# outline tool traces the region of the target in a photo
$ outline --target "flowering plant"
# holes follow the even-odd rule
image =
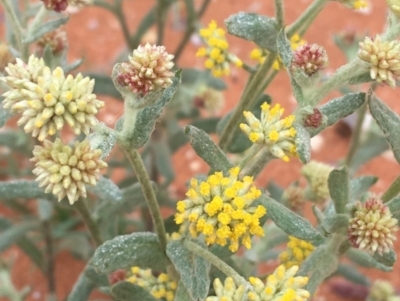
[[[368,2],[360,0],[315,0],[293,23],[285,20],[283,0],[275,0],[275,16],[241,12],[227,17],[224,28],[214,20],[198,29],[203,14],[212,1],[204,0],[197,11],[193,0],[159,0],[134,33],[130,32],[120,0],[43,0],[38,3],[24,2],[23,12],[9,0],[0,0],[7,16],[7,43],[0,44],[1,99],[0,114],[0,135],[1,159],[5,158],[4,180],[0,182],[0,197],[4,205],[19,214],[0,217],[0,248],[2,252],[16,244],[46,276],[48,286],[47,300],[56,301],[55,254],[65,248],[85,261],[85,267],[66,297],[68,301],[88,301],[93,290],[98,290],[114,300],[173,301],[224,301],[311,300],[325,280],[335,274],[369,288],[371,280],[354,266],[392,271],[396,260],[395,242],[400,216],[400,175],[387,189],[373,193],[371,187],[379,180],[374,176],[355,176],[360,166],[390,148],[395,160],[400,164],[400,116],[374,94],[378,84],[394,89],[400,76],[400,3],[396,0],[387,0],[388,20],[385,31],[374,36],[359,37],[348,32],[334,38],[349,60],[328,76],[329,54],[321,45],[304,40],[305,33],[326,5],[339,5],[356,11],[368,9]],[[115,62],[111,74],[71,74],[84,60],[67,63],[68,40],[63,26],[68,20],[64,13],[86,6],[99,6],[111,12],[119,21],[129,54]],[[343,160],[331,165],[313,159],[311,139],[335,124],[357,115],[348,153]],[[173,192],[175,176],[172,155],[187,143],[208,167],[208,171],[186,179],[185,193]],[[260,174],[272,165],[272,161],[299,162],[301,177],[283,188],[271,181],[265,188]],[[240,69],[248,73],[246,86],[233,109],[223,116],[217,115],[223,106],[224,80]],[[164,45],[168,11],[183,9],[186,13],[186,29],[174,53]],[[287,73],[296,106],[288,115],[280,102],[265,93],[278,73]],[[29,288],[17,289],[12,282],[8,264],[0,263],[0,295],[15,301],[28,298]],[[193,34],[201,44],[195,56],[204,64],[204,69],[178,68],[178,61]],[[101,114],[110,104],[102,96],[111,96],[123,102],[123,115],[113,126],[105,125]],[[394,290],[386,282],[375,282],[367,300],[394,299]],[[247,59],[234,53],[228,36],[234,36],[256,45]],[[145,42],[144,35],[154,24],[157,29],[156,43]],[[269,259],[278,264],[264,275],[258,269]],[[368,128],[363,127],[368,108],[373,121]],[[336,89],[344,95],[332,99],[327,96]],[[124,180],[116,180],[115,171],[125,172]],[[85,231],[78,227],[83,221]]]

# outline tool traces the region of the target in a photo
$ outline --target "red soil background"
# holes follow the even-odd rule
[[[87,7],[72,15],[66,27],[70,44],[69,61],[85,56],[85,62],[79,71],[91,71],[110,74],[114,60],[124,48],[124,40],[117,21],[112,14],[102,8]],[[328,4],[304,37],[310,43],[316,43],[324,46],[328,53],[330,61],[328,71],[333,71],[346,62],[343,54],[333,43],[332,36],[351,27],[361,34],[367,33],[373,35],[382,32],[387,12],[386,2],[382,0],[371,0],[371,10],[368,14],[352,11],[337,3],[332,2]],[[13,281],[19,289],[28,284],[32,289],[27,301],[45,300],[47,289],[47,280],[31,263],[29,259],[14,247],[4,254],[4,258],[14,258]],[[202,20],[205,27],[212,18],[222,27],[224,19],[240,11],[254,12],[265,15],[274,16],[273,0],[213,0]],[[340,127],[336,125],[323,132],[320,139],[314,140],[312,159],[334,165],[337,161],[345,156],[349,145],[349,135],[344,135]],[[70,290],[85,264],[75,259],[67,251],[57,254],[55,272],[58,299],[63,300]],[[358,174],[379,176],[379,181],[371,188],[375,192],[383,192],[400,172],[399,164],[387,153],[374,159],[360,169]],[[174,168],[176,173],[175,190],[180,193],[185,191],[184,183],[195,174],[207,170],[207,166],[186,146],[174,154]],[[263,185],[272,179],[279,184],[285,187],[299,177],[301,164],[296,159],[287,164],[275,159],[264,171],[258,180],[258,184]],[[365,290],[351,285],[340,279],[332,279],[323,285],[314,300],[362,300]],[[281,72],[266,92],[272,96],[275,102],[281,103],[289,113],[295,106],[286,72]],[[227,78],[228,90],[224,91],[225,101],[223,112],[230,110],[238,101],[248,77],[246,71],[234,69],[231,77]],[[142,18],[157,1],[153,0],[125,0],[124,10],[132,33]],[[122,113],[121,101],[101,96],[99,98],[106,101],[106,106],[98,118],[112,127]],[[285,0],[286,23],[291,24],[313,0]],[[254,47],[252,43],[228,36],[231,51],[243,60],[250,63],[249,54]],[[204,62],[194,56],[198,46],[190,42],[178,63],[180,67],[195,67],[202,68]],[[377,95],[399,114],[400,106],[397,97],[400,90],[382,86],[377,88]],[[390,274],[374,270],[364,270],[371,279],[384,279],[390,281],[396,288],[400,288],[400,260]],[[173,29],[171,14],[166,25],[165,45],[169,52],[173,52],[183,33],[183,29]],[[106,298],[98,293],[93,293],[91,299]],[[154,30],[147,37],[148,41],[155,40]],[[326,100],[339,94],[331,93]],[[400,253],[400,243],[396,243],[396,248]],[[3,209],[2,214],[8,214]]]

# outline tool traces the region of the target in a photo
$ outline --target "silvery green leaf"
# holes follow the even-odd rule
[[[154,104],[144,108],[139,111],[137,117],[132,137],[128,137],[131,142],[131,147],[138,149],[144,145],[148,140],[150,136],[154,129],[156,121],[157,121],[161,114],[165,105],[169,102],[178,88],[180,83],[181,75],[181,71],[177,71],[175,74],[172,85],[163,91],[161,96]]]
[[[305,104],[303,92],[302,87],[293,79],[295,78],[291,78],[290,81],[293,93],[294,96],[297,102],[301,105]]]
[[[0,104],[0,128],[4,126],[8,120],[9,119],[13,116],[12,115],[8,110],[4,109],[1,103]]]
[[[354,283],[366,286],[370,286],[370,281],[365,275],[358,271],[358,269],[354,266],[348,264],[340,263],[339,263],[338,267],[335,273],[334,274],[342,277]]]
[[[0,234],[0,252],[1,252],[5,250],[15,243],[23,236],[28,232],[36,229],[39,227],[40,223],[36,221],[24,221],[18,223],[7,229]]]
[[[87,136],[87,140],[88,139],[90,143],[91,149],[99,149],[102,151],[101,158],[102,159],[106,158],[109,155],[113,148],[117,139],[115,131],[113,131],[105,126],[104,124],[100,124],[94,128],[94,132],[93,132]]]
[[[85,269],[80,275],[78,279],[75,283],[70,294],[68,295],[67,300],[68,301],[87,301],[92,291],[95,287],[95,285],[92,281],[92,280],[87,277],[85,273],[86,267]]]
[[[118,236],[102,244],[96,251],[91,262],[99,274],[105,274],[110,273],[118,269],[127,269],[133,266],[137,266],[143,268],[151,268],[161,270],[166,267],[169,261],[168,259],[162,251],[156,234],[148,232],[138,232],[131,234]]]
[[[370,75],[370,71],[367,72],[363,74],[357,76],[350,79],[349,79],[348,83],[349,85],[353,85],[365,83],[375,81],[371,79]]]
[[[297,123],[293,125],[296,130],[295,143],[297,151],[300,161],[304,164],[306,164],[310,162],[311,156],[311,146],[310,135],[306,128],[301,125]]]
[[[365,101],[366,93],[350,93],[341,97],[333,99],[327,103],[319,107],[320,112],[327,117],[327,124],[314,129],[315,128],[306,128],[309,130],[311,137],[316,135],[327,127],[332,125],[347,116],[355,112]]]
[[[98,274],[92,266],[88,266],[84,271],[86,277],[90,279],[96,286],[96,287],[100,287],[109,286],[109,281],[107,276],[105,275]]]
[[[353,262],[363,267],[370,268],[376,268],[383,271],[390,271],[393,269],[392,268],[381,263],[372,257],[367,253],[361,250],[352,248],[345,253],[345,254],[347,258],[348,258]]]
[[[363,194],[367,192],[369,188],[375,184],[377,182],[378,178],[374,176],[361,176],[350,181],[349,196],[350,202],[353,202],[358,200]]]
[[[69,73],[74,70],[81,66],[84,61],[84,59],[82,58],[77,60],[76,60],[69,64],[63,65],[64,74],[65,73]]]
[[[176,289],[174,301],[192,301],[192,300],[186,288],[183,284],[182,281],[179,281],[177,289]]]
[[[326,230],[328,233],[332,233],[341,232],[346,233],[350,217],[349,215],[341,213],[342,214],[337,214],[333,216],[325,217],[322,221],[321,225],[325,231]]]
[[[277,200],[275,201],[281,202],[281,199],[284,192],[283,188],[278,185],[273,181],[271,180],[272,181],[268,182],[267,189],[272,199]]]
[[[387,253],[383,253],[383,255],[381,255],[377,253],[374,254],[373,257],[376,261],[388,267],[393,268],[397,258],[397,255],[395,251],[391,249]]]
[[[121,95],[117,90],[115,87],[111,78],[109,75],[101,74],[89,73],[84,75],[89,77],[95,80],[95,84],[94,86],[93,93],[97,95],[107,95],[113,97],[117,99],[121,99]]]
[[[227,28],[228,33],[232,35],[236,36],[255,43],[262,48],[266,49],[272,52],[276,52],[276,41],[279,29],[278,25],[274,19],[269,17],[260,15],[253,13],[239,12],[238,14],[232,15],[224,21]]]
[[[205,132],[193,126],[185,126],[185,134],[190,136],[190,144],[197,154],[200,157],[215,171],[219,171],[228,172],[232,166],[229,160],[222,150],[219,148]]]
[[[157,299],[151,295],[150,291],[149,291],[144,288],[140,286],[127,281],[121,281],[112,286],[111,291],[111,295],[116,299],[119,301],[157,301],[160,299]]]
[[[54,207],[53,202],[50,201],[46,199],[38,199],[37,202],[37,208],[38,214],[40,219],[44,221],[49,220],[52,216],[54,209]]]
[[[261,204],[267,208],[267,216],[274,221],[276,225],[289,235],[296,237],[300,239],[308,241],[314,244],[314,245],[318,245],[323,239],[322,235],[318,231],[314,229],[310,222],[293,212],[281,204],[274,200],[263,195],[260,199]]]
[[[329,175],[328,184],[330,195],[334,203],[336,213],[344,213],[346,205],[349,201],[349,178],[348,169],[344,168],[340,170],[333,170]]]
[[[123,196],[122,192],[119,188],[111,179],[101,176],[95,186],[88,186],[88,191],[93,194],[100,199],[103,200],[113,201],[118,202],[122,200]]]
[[[400,196],[398,196],[392,199],[384,205],[388,206],[392,214],[399,212],[400,212]]]
[[[290,42],[287,38],[286,33],[284,28],[282,28],[279,32],[277,36],[277,42],[276,40],[277,46],[277,50],[280,57],[285,67],[288,68],[290,67],[292,63],[293,55],[291,46]]]
[[[183,240],[177,240],[167,243],[167,255],[171,260],[181,277],[181,281],[186,288],[191,297],[192,300],[203,300],[207,297],[210,285],[210,280],[209,276],[210,264],[207,260],[194,254],[187,249],[183,243]]]
[[[52,69],[56,68],[59,64],[59,57],[55,55],[50,44],[47,44],[44,49],[43,52],[42,58],[43,58],[45,65]]]
[[[67,23],[69,19],[69,16],[65,16],[58,19],[45,22],[41,24],[36,28],[31,28],[29,29],[25,39],[24,38],[23,43],[28,44],[29,44],[38,40],[46,34],[51,32],[55,30],[61,26]]]
[[[314,250],[305,260],[301,265],[300,269],[296,275],[307,276],[309,280],[307,284],[304,288],[312,295],[314,294],[316,290],[323,281],[337,270],[338,264],[338,258],[336,254],[332,250],[331,251],[325,243]]]
[[[14,180],[12,181],[0,182],[0,195],[1,199],[7,199],[26,198],[30,199],[37,198],[47,198],[52,195],[45,194],[43,190],[38,187],[38,183],[36,181],[26,180]]]
[[[400,125],[400,117],[393,111],[388,107],[381,101],[375,97],[371,97],[369,104],[370,111],[374,119],[375,119],[385,135],[387,140],[391,146],[394,155],[398,163],[400,163],[400,135],[399,131]]]

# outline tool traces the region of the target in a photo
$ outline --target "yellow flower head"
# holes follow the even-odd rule
[[[295,265],[300,265],[309,255],[314,249],[314,246],[310,243],[306,241],[290,236],[287,245],[287,249],[280,254],[279,258],[282,264],[287,268],[289,268]]]
[[[286,162],[289,161],[289,157],[297,156],[294,140],[296,135],[296,130],[292,125],[295,119],[295,115],[290,115],[285,118],[281,119],[284,109],[278,104],[271,108],[271,107],[268,103],[264,103],[260,106],[262,110],[261,115],[261,120],[257,119],[252,113],[247,111],[243,112],[247,122],[247,124],[243,123],[239,125],[241,129],[249,138],[254,143],[263,144],[269,147],[271,154],[282,159]]]
[[[200,35],[204,40],[207,45],[206,49],[205,47],[200,48],[196,54],[197,57],[202,57],[206,58],[205,65],[206,68],[211,70],[212,74],[216,77],[220,77],[225,75],[229,75],[230,71],[229,63],[234,63],[238,68],[242,67],[242,61],[232,54],[228,52],[229,45],[226,39],[224,30],[217,27],[216,21],[211,21],[208,27],[200,30]]]
[[[187,199],[178,202],[175,220],[177,224],[182,224],[183,229],[188,229],[192,236],[196,237],[200,234],[204,234],[207,244],[218,244],[224,246],[229,244],[229,249],[233,252],[238,250],[240,241],[246,248],[251,249],[251,235],[263,236],[264,232],[259,223],[259,219],[266,214],[266,209],[260,205],[256,206],[252,203],[261,196],[261,191],[254,186],[252,178],[247,176],[241,180],[237,179],[240,171],[239,167],[235,167],[231,169],[228,177],[224,177],[223,172],[217,172],[211,175],[203,182],[192,181],[190,188],[187,193]]]
[[[162,273],[157,277],[153,276],[151,269],[144,270],[137,267],[132,267],[130,271],[132,275],[125,280],[132,283],[142,287],[148,291],[156,298],[163,301],[173,301],[175,296],[175,292],[177,287],[177,283],[170,278],[166,273]]]

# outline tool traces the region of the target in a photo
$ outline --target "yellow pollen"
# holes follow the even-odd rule
[[[271,131],[269,134],[269,138],[270,140],[275,142],[278,141],[279,137],[279,132],[275,130]]]
[[[53,95],[51,93],[47,93],[44,97],[45,103],[48,104],[54,99]]]

